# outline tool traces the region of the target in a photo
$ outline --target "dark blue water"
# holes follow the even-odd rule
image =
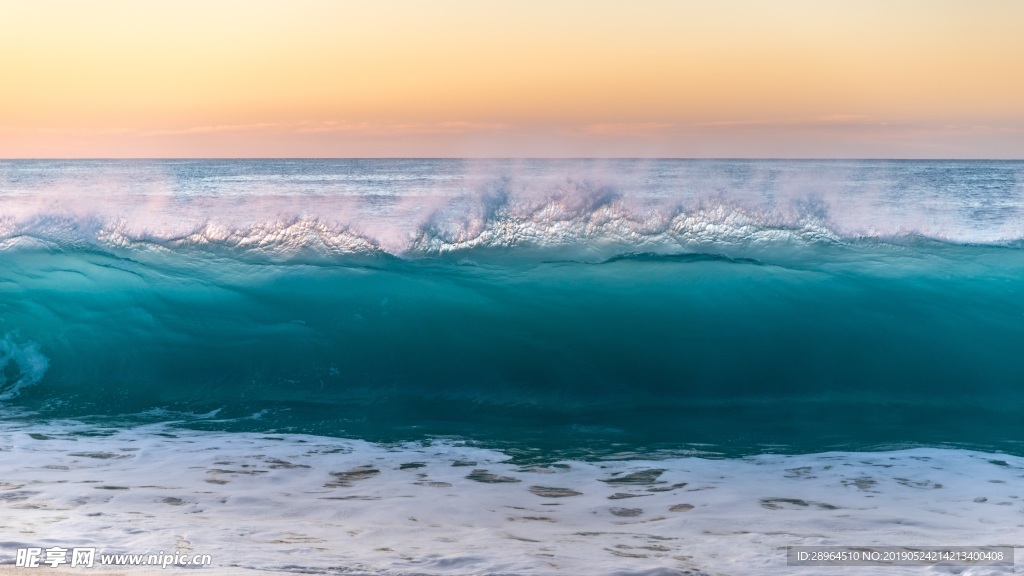
[[[1024,229],[1024,162],[559,161],[153,161],[149,162],[7,162],[0,165],[0,403],[19,418],[95,418],[109,421],[182,419],[188,426],[230,430],[294,432],[383,440],[457,437],[519,451],[591,455],[693,448],[733,455],[771,451],[806,452],[951,445],[1024,454]]]

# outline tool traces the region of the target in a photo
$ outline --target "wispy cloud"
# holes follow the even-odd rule
[[[304,123],[296,125],[295,132],[303,133],[330,132],[369,135],[428,134],[456,134],[483,131],[501,130],[507,128],[507,124],[497,123],[485,123],[461,121],[452,121],[417,123],[344,122],[334,121],[327,121],[316,123]]]
[[[423,122],[419,123],[409,122],[351,122],[331,120],[330,121],[281,123],[275,122],[191,127],[185,129],[144,131],[144,135],[162,135],[246,132],[295,133],[299,134],[320,133],[334,133],[371,136],[380,135],[424,134],[453,134],[504,129],[507,125],[496,123],[484,123],[461,121]]]
[[[507,129],[508,124],[459,121],[425,122],[358,122],[322,121],[318,122],[269,122],[207,125],[178,128],[159,128],[143,129],[114,127],[72,128],[39,127],[25,128],[0,125],[0,131],[67,135],[96,136],[120,135],[150,137],[236,133],[283,134],[335,133],[355,135],[378,136],[413,134],[421,135],[438,134],[456,134]]]
[[[234,132],[258,132],[271,131],[275,129],[286,125],[279,123],[249,123],[247,124],[223,124],[191,127],[178,129],[166,129],[144,130],[138,132],[139,134],[151,136],[193,134],[227,133]]]
[[[677,127],[676,123],[653,122],[620,122],[618,123],[601,123],[587,124],[582,127],[583,131],[589,134],[599,135],[620,136],[641,136],[662,134]]]
[[[24,134],[34,134],[67,135],[73,136],[80,135],[109,135],[113,136],[137,134],[138,130],[125,128],[111,127],[79,128],[60,128],[41,126],[43,127],[5,126],[0,126],[0,132],[12,132]]]
[[[750,126],[784,127],[789,126],[826,126],[849,125],[866,126],[864,125],[879,126],[889,125],[887,123],[867,116],[851,114],[833,114],[824,116],[797,118],[790,118],[727,120],[723,120],[695,123],[689,125],[695,127],[735,126],[739,127]]]

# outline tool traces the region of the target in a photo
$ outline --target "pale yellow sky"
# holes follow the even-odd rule
[[[140,1],[0,0],[0,157],[497,156],[1024,157],[1024,3],[1012,0],[688,1],[381,0],[370,2],[311,0],[214,0]]]

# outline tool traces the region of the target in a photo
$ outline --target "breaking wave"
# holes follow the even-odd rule
[[[397,207],[340,206],[330,199],[310,198],[302,210],[274,198],[251,199],[237,211],[233,200],[202,198],[183,201],[173,210],[133,213],[127,201],[101,202],[89,210],[29,212],[0,218],[0,249],[34,246],[61,248],[93,247],[104,250],[180,250],[283,260],[312,256],[381,255],[414,258],[483,250],[528,249],[601,259],[632,253],[730,253],[738,256],[749,250],[879,241],[901,243],[925,240],[959,244],[1016,245],[1024,235],[1011,223],[991,228],[937,225],[911,226],[904,222],[873,221],[869,227],[845,220],[822,198],[805,198],[785,204],[748,202],[722,194],[688,201],[633,198],[610,187],[569,180],[541,194],[514,191],[509,181],[468,194],[400,200]]]
[[[523,445],[618,451],[691,442],[734,446],[740,453],[761,452],[765,443],[800,450],[850,449],[901,443],[966,445],[1019,452],[1024,294],[1024,163],[619,162],[600,168],[585,161],[476,165],[451,161],[156,161],[0,164],[0,398],[7,407],[60,417],[154,413],[217,414],[218,426],[404,440],[444,435]]]

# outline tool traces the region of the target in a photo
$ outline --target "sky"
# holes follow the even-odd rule
[[[335,0],[0,0],[0,158],[142,157],[713,157],[1024,158],[1024,2],[1013,0],[618,0]]]

